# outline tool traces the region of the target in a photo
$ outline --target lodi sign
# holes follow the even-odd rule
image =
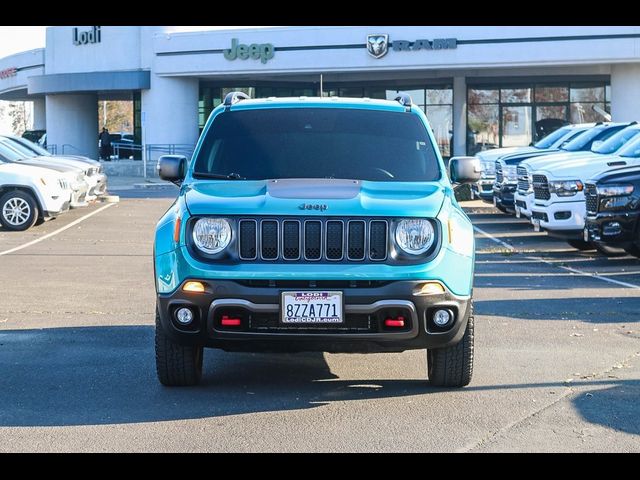
[[[273,58],[275,49],[272,43],[257,44],[255,43],[248,45],[238,43],[238,39],[234,38],[232,40],[231,48],[223,50],[224,58],[231,61],[237,59],[245,60],[250,58],[255,60],[260,59],[263,64],[267,63],[267,61]]]
[[[377,59],[381,58],[386,55],[390,47],[394,52],[407,51],[432,50],[457,49],[457,38],[445,38],[429,40],[425,39],[418,39],[414,41],[402,40],[397,40],[389,41],[389,34],[371,34],[367,36],[367,50],[370,55]]]
[[[4,79],[18,75],[17,74],[17,69],[16,67],[13,67],[1,70],[0,71],[0,79]]]
[[[100,43],[101,41],[101,35],[100,26],[93,26],[91,30],[79,32],[77,27],[73,27],[73,44],[77,46],[82,45]]]

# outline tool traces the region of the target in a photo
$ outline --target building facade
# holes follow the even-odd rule
[[[407,91],[428,116],[443,156],[472,154],[481,149],[499,146],[526,145],[564,123],[637,120],[640,112],[640,27],[456,26],[294,27],[180,32],[174,27],[63,26],[47,28],[46,47],[0,58],[0,99],[34,101],[34,128],[47,130],[47,142],[66,152],[97,156],[98,108],[99,100],[127,100],[134,101],[133,136],[140,145],[194,145],[208,116],[230,90],[242,90],[254,97],[285,96],[338,96],[394,98],[398,91]]]

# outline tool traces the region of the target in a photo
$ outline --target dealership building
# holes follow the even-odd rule
[[[193,147],[210,112],[233,90],[243,90],[252,97],[291,96],[343,96],[393,99],[398,91],[409,91],[415,103],[425,111],[444,156],[471,154],[482,148],[527,144],[561,124],[611,120],[629,121],[638,119],[640,110],[640,27],[458,26],[288,27],[180,32],[179,27],[123,26],[64,26],[47,28],[45,47],[0,58],[0,99],[33,101],[34,128],[46,130],[48,147],[67,153],[83,153],[97,158],[98,108],[103,99],[133,101],[131,133],[137,144]]]

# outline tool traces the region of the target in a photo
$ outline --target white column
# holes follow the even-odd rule
[[[152,73],[150,89],[142,91],[141,99],[142,107],[142,139],[143,145],[160,144],[184,144],[194,146],[198,138],[198,110],[199,82],[197,78],[168,77],[159,77]],[[146,160],[155,160],[159,154],[154,153]]]
[[[98,102],[96,94],[62,94],[58,95],[47,95],[46,100],[47,145],[57,145],[57,154],[61,153],[84,155],[94,159],[98,159]]]
[[[611,74],[611,108],[612,120],[617,122],[636,121],[640,121],[640,63],[638,64],[618,64],[612,65]]]
[[[466,78],[462,76],[458,76],[453,78],[453,151],[452,156],[462,156],[466,155],[467,107],[467,95]]]
[[[46,103],[44,97],[38,97],[33,100],[33,130],[46,130]]]

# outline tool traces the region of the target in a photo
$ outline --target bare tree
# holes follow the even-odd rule
[[[19,101],[15,102],[8,102],[7,113],[10,119],[12,131],[17,135],[21,135],[30,128],[32,119],[31,110],[27,106],[25,101]]]

